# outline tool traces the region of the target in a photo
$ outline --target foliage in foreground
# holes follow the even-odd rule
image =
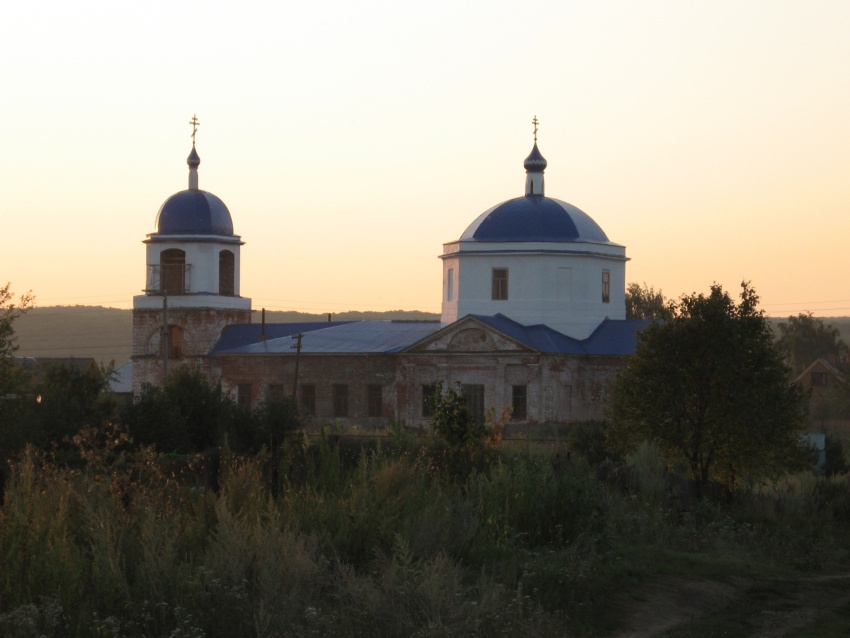
[[[684,510],[655,447],[645,445],[615,467],[593,469],[576,453],[569,462],[556,463],[551,451],[495,452],[487,466],[459,483],[433,448],[368,446],[353,456],[326,438],[313,445],[291,436],[281,448],[278,490],[268,488],[268,453],[249,458],[223,453],[218,493],[203,488],[204,456],[166,457],[148,448],[135,448],[123,433],[87,429],[74,438],[84,464],[67,469],[31,449],[14,468],[0,515],[0,634],[11,636],[256,636],[301,635],[356,636],[595,635],[616,628],[616,594],[628,579],[670,567],[672,557],[688,553],[734,552],[748,555],[748,563],[795,561],[791,568],[819,568],[822,560],[847,561],[848,547],[842,529],[850,520],[850,485],[845,477],[826,479],[803,475],[771,490],[745,495],[740,512],[705,503]]]
[[[806,462],[798,441],[805,413],[801,388],[790,383],[788,372],[764,314],[758,308],[758,298],[754,290],[745,282],[737,305],[719,285],[712,285],[710,293],[682,297],[672,320],[647,326],[639,335],[636,351],[613,387],[614,434],[628,447],[647,439],[657,444],[662,454],[673,464],[684,463],[693,481],[703,490],[713,481],[732,488],[743,482],[774,478]]]

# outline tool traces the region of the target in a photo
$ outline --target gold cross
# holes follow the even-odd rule
[[[532,121],[532,122],[534,126],[534,140],[535,144],[537,142],[537,138],[538,126],[539,122],[536,116],[537,115],[535,115]]]
[[[193,116],[189,123],[192,125],[193,129],[192,135],[193,147],[195,143],[195,138],[197,129],[200,123],[199,122],[196,115],[193,115]]]

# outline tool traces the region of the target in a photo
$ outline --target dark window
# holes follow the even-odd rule
[[[269,384],[267,388],[267,398],[275,397],[279,398],[284,396],[284,388],[283,384]]]
[[[492,300],[508,300],[508,269],[492,269]]]
[[[610,272],[606,270],[603,270],[602,275],[602,303],[610,303]]]
[[[227,250],[221,250],[219,256],[219,295],[233,296],[235,293],[235,265],[234,252]]]
[[[828,374],[824,372],[811,372],[811,385],[823,387],[828,386]]]
[[[466,404],[475,423],[483,423],[485,419],[484,416],[484,385],[480,384],[463,384],[462,389],[463,393],[466,398]]]
[[[168,295],[183,295],[185,292],[185,252],[179,249],[169,249],[161,252],[160,257],[160,287],[163,292]]]
[[[237,387],[237,403],[241,406],[251,408],[251,400],[252,386],[249,384],[239,384]]]
[[[511,418],[514,420],[527,420],[527,385],[512,385],[512,409]]]
[[[300,390],[299,405],[302,412],[312,415],[316,415],[316,388],[314,384],[300,384]]]
[[[369,384],[366,389],[367,411],[367,417],[382,417],[382,386],[379,384]]]
[[[424,417],[434,417],[436,402],[438,400],[437,393],[438,385],[433,383],[431,384],[422,384],[421,389],[421,415]]]
[[[168,329],[168,335],[167,350],[169,359],[179,359],[183,357],[182,346],[182,336],[183,332],[181,327],[172,325]]]
[[[343,418],[348,416],[349,407],[348,404],[348,385],[344,384],[333,384],[333,416],[339,418]]]

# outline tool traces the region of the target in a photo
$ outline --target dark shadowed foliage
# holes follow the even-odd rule
[[[804,418],[804,404],[801,390],[790,383],[788,372],[763,313],[757,308],[758,298],[754,290],[745,282],[737,305],[719,285],[712,285],[709,295],[695,294],[681,298],[672,321],[649,325],[639,336],[637,349],[613,387],[614,438],[622,444],[633,445],[645,439],[654,441],[668,461],[685,463],[700,491],[713,481],[732,487],[743,481],[779,475],[803,462],[798,437]]]

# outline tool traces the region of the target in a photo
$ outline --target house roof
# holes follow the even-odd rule
[[[351,322],[316,322],[285,324],[266,324],[266,340],[260,340],[260,324],[247,324],[228,326],[213,350],[213,355],[248,354],[277,354],[292,353],[295,345],[294,335],[302,333],[301,352],[305,354],[332,353],[388,353],[397,352],[439,330],[440,324],[435,322],[382,321],[355,321]]]
[[[212,351],[212,355],[252,355],[293,353],[295,344],[294,335],[302,333],[301,354],[391,354],[407,350],[442,331],[451,329],[455,325],[443,326],[436,322],[404,321],[355,321],[351,322],[312,322],[277,324],[265,324],[265,341],[260,338],[261,324],[241,324],[228,326]],[[650,322],[646,320],[606,320],[585,340],[576,340],[541,324],[525,326],[500,314],[491,316],[467,315],[472,319],[481,323],[534,350],[544,353],[588,355],[629,355],[634,353],[637,332]]]
[[[799,382],[807,375],[817,369],[822,369],[840,380],[844,378],[844,374],[824,357],[819,357],[806,368],[795,378],[795,382]]]
[[[567,336],[542,324],[526,326],[500,314],[492,316],[474,315],[470,316],[514,339],[544,353],[588,355],[632,355],[635,350],[637,332],[652,321],[646,320],[611,320],[606,318],[589,337],[581,340]]]

